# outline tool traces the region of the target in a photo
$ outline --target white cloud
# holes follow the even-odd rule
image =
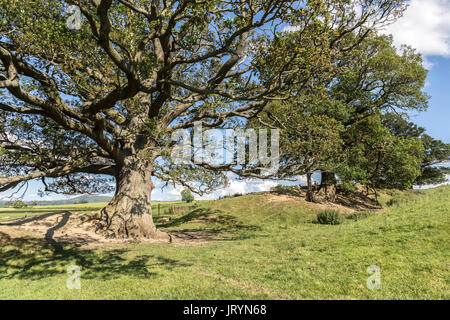
[[[279,181],[264,179],[266,180],[253,178],[238,179],[238,176],[232,173],[226,173],[229,180],[229,184],[226,188],[221,188],[212,193],[201,196],[194,194],[195,200],[214,200],[226,196],[238,194],[244,194],[269,191],[278,184],[289,185],[297,185],[306,186],[306,176],[299,176],[295,177],[295,181]],[[155,181],[156,186],[152,192],[152,201],[171,201],[180,200],[181,198],[180,192],[185,188],[181,186],[177,186],[174,188],[170,185],[161,190],[161,187],[165,184],[159,181]],[[312,181],[319,181],[320,175],[313,174]]]
[[[303,185],[301,186],[307,185],[307,180],[306,175],[302,175],[304,176],[299,176],[295,177],[297,178],[296,184],[299,185]]]
[[[242,194],[247,192],[247,183],[244,181],[233,180],[232,182],[231,180],[229,186],[225,189],[221,190],[221,193],[225,193],[232,194],[240,193]]]
[[[403,16],[393,24],[384,28],[381,32],[387,34],[392,34],[394,37],[394,43],[398,49],[404,44],[409,45],[416,49],[425,56],[424,65],[427,69],[431,69],[434,65],[427,57],[435,56],[450,57],[450,0],[410,0],[409,5]],[[296,31],[300,28],[296,26],[285,26],[283,32],[291,32]]]
[[[176,189],[174,189],[170,191],[166,194],[168,194],[172,196],[178,196],[180,195],[180,191]]]
[[[240,194],[246,194],[250,193],[259,192],[270,191],[274,187],[279,184],[290,185],[297,185],[306,186],[306,176],[297,176],[295,181],[282,181],[266,180],[251,178],[241,180],[237,180],[235,174],[230,174],[228,175],[230,182],[229,186],[213,193],[199,198],[199,199],[206,200],[216,199],[227,195]],[[313,182],[318,180],[313,177]]]
[[[252,186],[254,190],[254,192],[259,192],[268,191],[272,188],[279,184],[278,182],[270,180],[266,180],[264,181],[260,181]]]
[[[447,180],[446,182],[439,184],[433,184],[421,186],[414,186],[414,189],[430,189],[441,186],[446,185],[450,185],[450,175],[445,175]]]
[[[244,194],[258,192],[269,191],[273,187],[280,183],[272,180],[250,179],[251,178],[238,180],[236,175],[229,173],[228,176],[230,182],[228,186],[220,189],[210,194],[207,194],[202,196],[194,195],[195,199],[200,200],[210,200],[217,199],[220,197],[237,194]],[[160,200],[169,201],[180,200],[181,198],[180,192],[185,188],[178,186],[175,188],[168,186],[162,190],[163,183],[156,182],[156,188],[152,192],[152,200],[156,201]]]
[[[164,184],[160,182],[156,182],[156,186],[152,191],[152,200],[155,201],[172,201],[181,200],[181,194],[180,194],[183,189],[179,186],[178,185],[175,189],[171,186],[170,185],[163,188]]]
[[[282,31],[285,32],[295,32],[299,30],[300,30],[300,26],[288,26],[284,27]]]
[[[450,57],[450,0],[411,0],[408,8],[404,14],[404,16],[384,30],[384,33],[393,34],[396,46],[399,47],[403,44],[407,44],[415,48],[425,56],[437,56]],[[424,65],[429,68],[433,66],[427,59]]]

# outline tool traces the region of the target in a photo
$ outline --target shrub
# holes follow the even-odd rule
[[[386,205],[390,207],[398,203],[398,200],[393,198],[394,199],[389,199],[391,200],[387,201]]]
[[[395,196],[397,194],[396,191],[392,190],[388,190],[387,189],[386,194],[390,196]]]
[[[357,188],[355,184],[351,182],[343,182],[343,183],[339,185],[340,191],[341,191],[347,194],[353,192],[357,191]]]
[[[320,211],[317,215],[317,220],[319,224],[323,224],[336,225],[342,223],[342,217],[339,211],[333,210],[322,210],[324,211]]]

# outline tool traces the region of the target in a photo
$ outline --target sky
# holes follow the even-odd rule
[[[429,108],[426,112],[411,113],[411,120],[426,129],[429,135],[450,144],[450,14],[450,0],[411,0],[408,8],[402,18],[392,25],[388,26],[383,32],[393,34],[395,46],[399,47],[403,44],[411,45],[424,55],[424,64],[429,70],[425,90],[431,97]],[[279,183],[269,180],[238,180],[230,174],[230,185],[212,194],[201,197],[196,195],[196,199],[214,199],[218,197],[233,194],[266,191]],[[24,201],[43,200],[52,200],[68,198],[68,196],[50,194],[42,198],[37,193],[42,186],[40,182],[31,181],[24,195]],[[162,183],[156,181],[156,187],[152,193],[152,200],[179,200],[181,188],[173,188],[169,187],[161,189]],[[0,200],[7,199],[11,195],[11,191],[0,193]],[[299,177],[295,183],[304,185],[306,180],[304,177]],[[22,195],[23,191],[18,195]]]
[[[407,44],[418,50],[424,56],[425,66],[429,71],[427,80],[425,90],[431,97],[429,108],[426,112],[416,113],[411,114],[411,120],[416,123],[425,128],[432,137],[439,139],[450,144],[450,84],[449,80],[450,76],[450,0],[411,0],[408,8],[402,18],[392,25],[387,28],[386,33],[393,34],[395,46],[399,47],[403,44]]]

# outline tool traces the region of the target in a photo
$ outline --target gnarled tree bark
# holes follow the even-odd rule
[[[308,173],[306,174],[307,178],[307,186],[306,201],[310,202],[314,202],[315,201],[313,188],[312,187],[312,173]]]
[[[133,239],[148,238],[167,240],[171,239],[168,234],[156,229],[153,222],[151,204],[151,192],[153,187],[151,178],[152,174],[152,165],[150,160],[141,158],[134,155],[125,158],[122,164],[118,166],[116,178],[116,192],[110,203],[100,211],[100,221],[98,225],[98,230],[110,237],[119,238],[135,238]]]
[[[334,202],[336,198],[336,187],[337,181],[335,175],[335,173],[333,172],[322,171],[321,174],[321,180],[320,189],[323,189],[326,199]]]

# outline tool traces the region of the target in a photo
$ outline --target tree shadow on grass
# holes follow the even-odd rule
[[[45,235],[45,239],[54,249],[57,254],[63,251],[62,243],[57,242],[54,238],[55,232],[65,226],[69,221],[70,217],[72,213],[68,211],[63,211],[61,212],[52,212],[36,216],[30,217],[26,217],[18,219],[8,222],[4,223],[0,223],[0,225],[9,226],[21,226],[29,223],[43,220],[52,216],[58,215],[60,216],[56,219],[56,223],[46,231]]]
[[[161,255],[138,254],[132,249],[86,249],[74,247],[55,241],[53,237],[56,230],[66,225],[71,215],[71,212],[56,212],[0,224],[6,226],[19,226],[26,223],[44,219],[57,214],[62,215],[55,224],[48,229],[44,239],[27,236],[14,236],[0,231],[0,279],[30,279],[37,280],[59,275],[66,274],[68,266],[75,265],[81,267],[83,279],[100,279],[105,280],[117,278],[120,274],[140,278],[158,277],[159,272],[170,271],[188,267],[191,265],[181,261],[165,257]],[[198,208],[161,226],[165,228],[176,228],[193,221],[201,222],[201,227],[181,228],[169,231],[188,242],[194,240],[223,240],[227,241],[257,237],[256,232],[261,228],[251,225],[245,225],[232,215],[225,214],[221,211],[202,208]]]
[[[62,215],[67,215],[68,212],[70,216],[70,212],[66,211],[61,211],[59,212],[52,212],[34,216],[30,217],[18,218],[20,219],[0,223],[0,225],[9,226],[18,226],[23,225],[28,223],[46,219],[47,218],[55,215],[59,215],[64,214]]]
[[[378,202],[374,199],[372,199],[360,192],[354,192],[346,194],[338,189],[339,192],[336,195],[336,203],[346,207],[355,209],[360,211],[363,210],[374,210],[382,208]]]
[[[262,230],[259,226],[253,225],[247,225],[238,220],[235,216],[227,214],[220,210],[213,210],[209,208],[197,208],[180,217],[174,219],[167,223],[158,225],[160,227],[165,229],[178,238],[186,241],[193,240],[203,241],[218,240],[242,240],[256,237],[256,231]],[[203,225],[200,227],[190,227],[182,228],[182,226],[190,222],[198,222]]]
[[[159,255],[151,255],[147,254],[135,255],[132,250],[124,249],[114,249],[108,250],[71,248],[57,252],[48,242],[43,239],[28,237],[12,238],[7,234],[0,231],[0,279],[28,279],[37,280],[59,275],[66,274],[68,266],[75,265],[80,266],[83,279],[100,279],[105,280],[117,278],[120,274],[140,278],[158,277],[158,271],[171,270],[188,267],[191,265]]]
[[[303,188],[299,186],[295,186],[291,187],[285,187],[278,190],[276,190],[270,191],[270,194],[280,195],[279,196],[283,195],[300,198],[304,198],[306,195],[306,188]]]

